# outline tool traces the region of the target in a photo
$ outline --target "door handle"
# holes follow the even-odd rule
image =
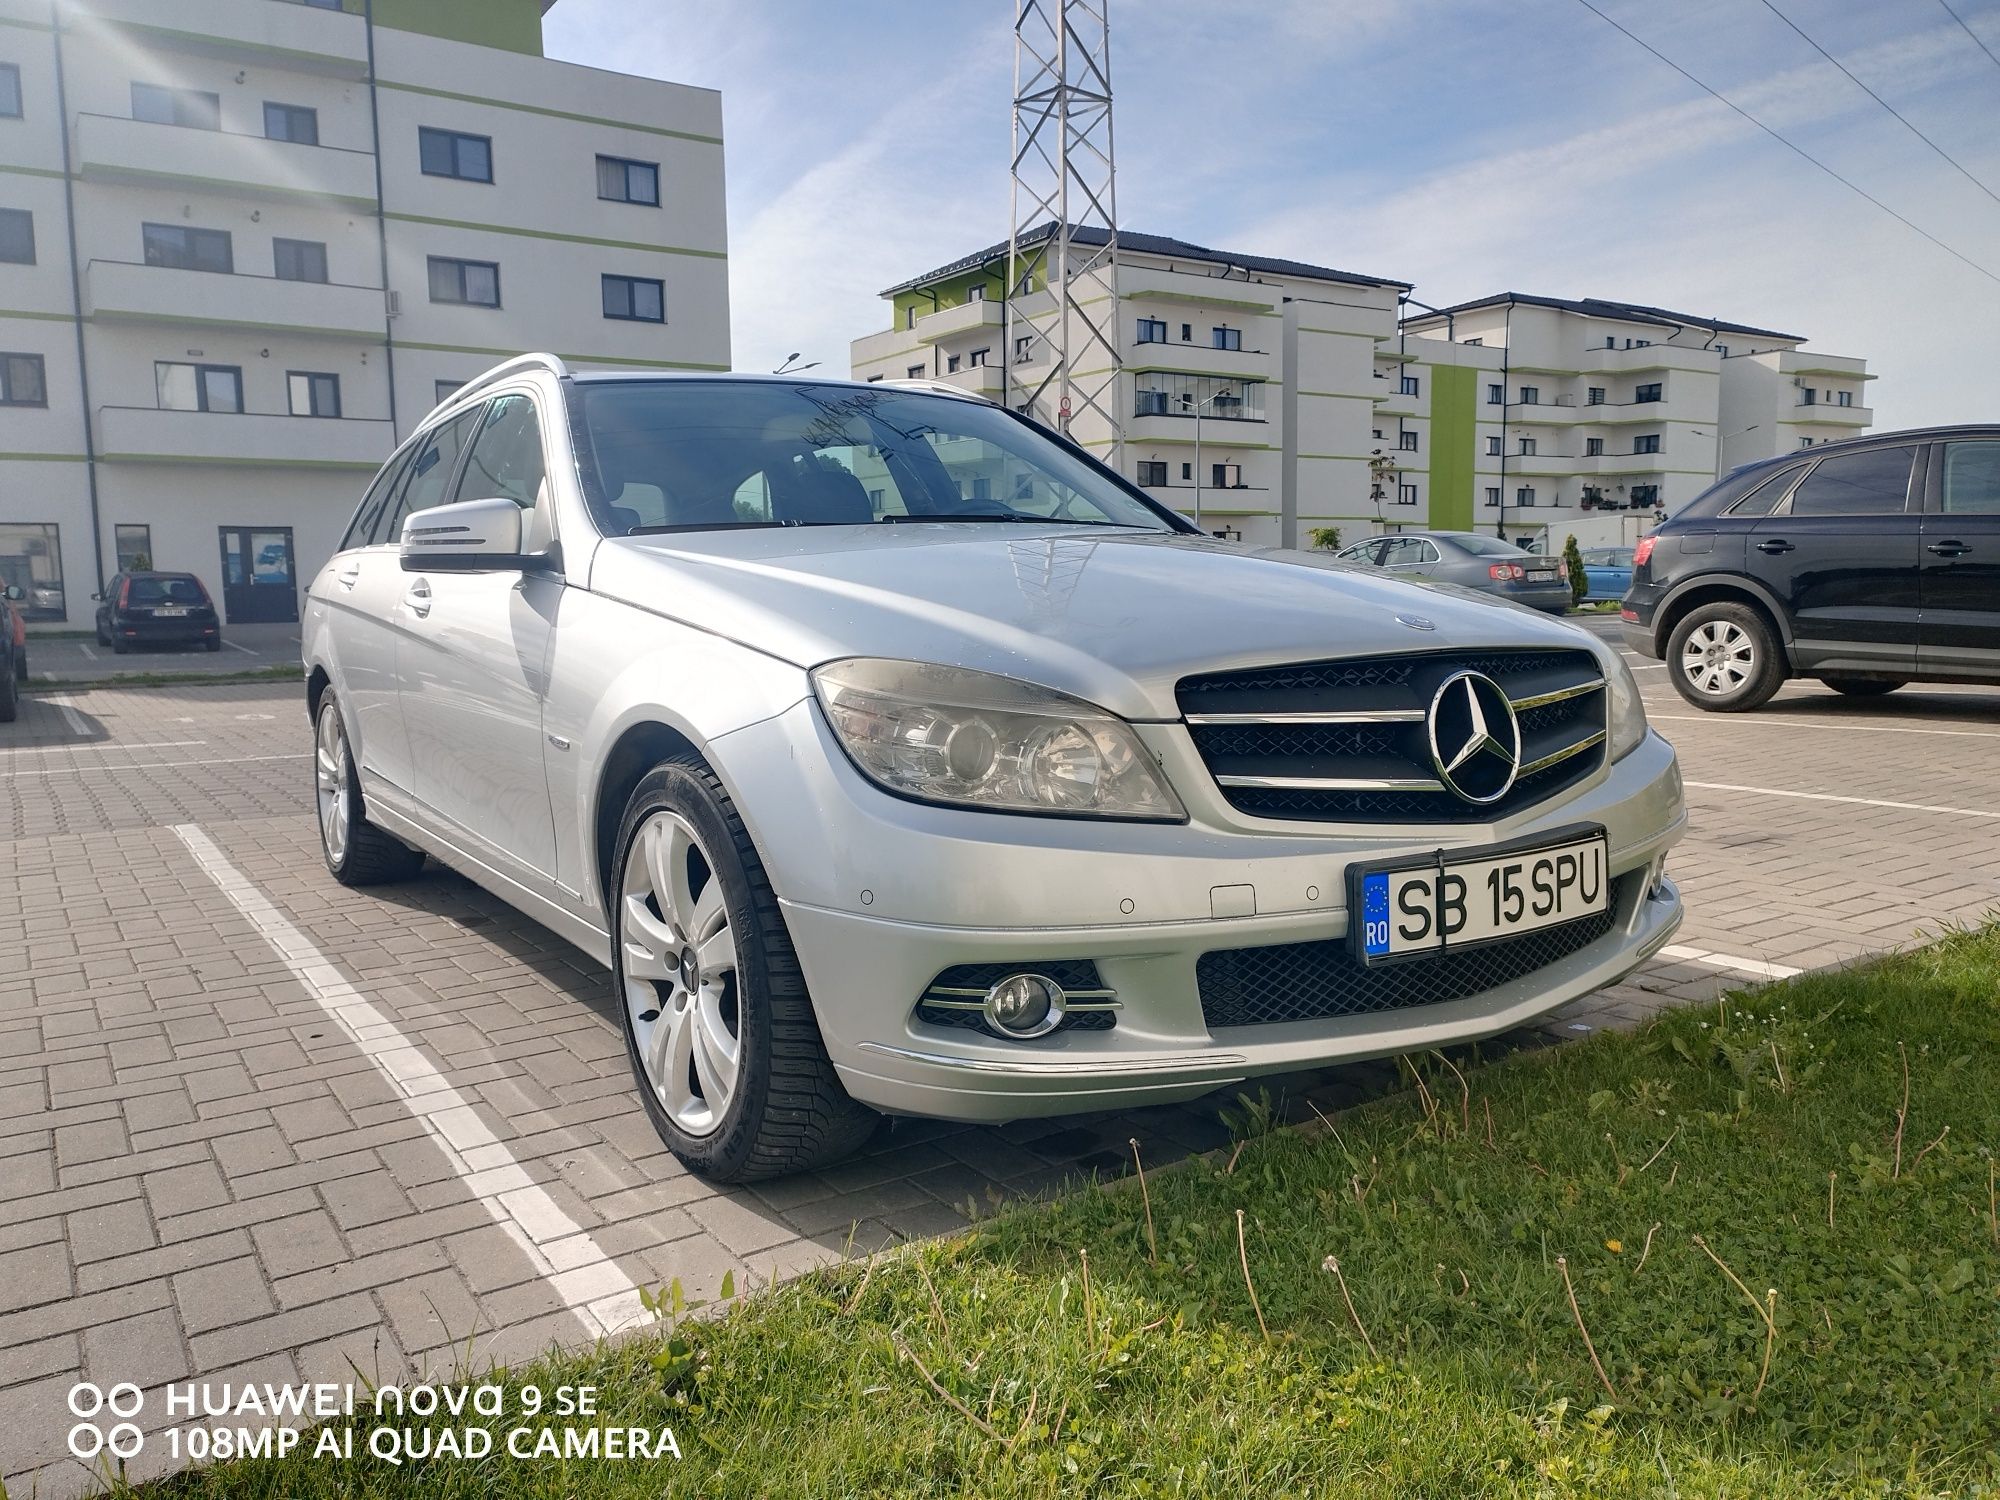
[[[1942,540],[1928,545],[1927,550],[1937,556],[1951,558],[1965,555],[1973,550],[1969,545],[1957,540]]]
[[[404,602],[411,612],[420,618],[427,616],[431,608],[432,591],[426,579],[418,578],[409,587],[406,593]]]
[[[1757,550],[1768,555],[1777,555],[1795,550],[1795,545],[1783,539],[1773,538],[1755,544]]]

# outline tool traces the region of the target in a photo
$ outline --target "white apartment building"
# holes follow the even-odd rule
[[[1263,543],[1302,544],[1316,527],[1337,526],[1353,536],[1373,512],[1368,502],[1377,352],[1397,338],[1396,313],[1407,284],[1303,263],[1217,250],[1177,239],[1120,231],[1114,316],[1121,371],[1114,400],[1123,427],[1122,472],[1207,528]],[[1007,403],[1035,386],[1047,369],[1048,351],[1016,321],[1018,348],[1005,348],[1008,247],[1003,242],[888,289],[892,327],[853,341],[850,358],[855,379],[936,379]],[[1083,410],[1066,426],[1074,441],[1110,462],[1117,437],[1097,414]],[[1033,278],[1018,293],[1029,311],[1050,307],[1047,288]],[[1102,243],[1090,230],[1078,230],[1080,243]],[[1054,423],[1056,412],[1036,410],[1036,417]]]
[[[1865,360],[1802,351],[1804,337],[1637,304],[1593,299],[1571,300],[1506,293],[1404,318],[1397,350],[1403,372],[1472,381],[1472,411],[1458,403],[1448,415],[1413,410],[1405,419],[1419,431],[1434,483],[1439,464],[1449,471],[1451,499],[1471,494],[1452,520],[1553,549],[1572,533],[1586,546],[1627,542],[1736,464],[1859,433],[1873,421],[1865,399]],[[1469,473],[1452,457],[1470,448]]]
[[[43,628],[90,628],[99,581],[137,564],[201,575],[229,622],[296,619],[300,587],[336,545],[368,475],[444,394],[475,373],[522,349],[549,349],[585,366],[727,369],[729,337],[720,100],[713,92],[544,59],[537,0],[0,0],[0,575],[29,589],[30,619]]]

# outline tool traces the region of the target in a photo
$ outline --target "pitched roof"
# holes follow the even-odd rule
[[[1119,248],[1146,255],[1202,262],[1236,269],[1354,285],[1410,289],[1412,283],[1348,272],[1302,262],[1223,251],[1174,238],[1119,230]],[[885,290],[884,297],[955,277],[1007,256],[1009,245],[1004,241]],[[1075,226],[1070,234],[1073,242],[1086,245],[1102,245],[1106,237],[1103,230],[1090,226]],[[1056,221],[1051,221],[1023,236],[1023,244],[1038,244],[1053,236]]]
[[[1699,327],[1717,332],[1798,342],[1805,341],[1802,336],[1641,304],[1593,298],[1573,299],[1553,298],[1513,292],[1503,292],[1403,319],[1406,324],[1427,324],[1449,315],[1513,303],[1570,312],[1588,316],[1671,327]]]

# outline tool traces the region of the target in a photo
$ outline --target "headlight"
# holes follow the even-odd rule
[[[1608,727],[1610,760],[1615,761],[1639,747],[1647,735],[1648,723],[1634,676],[1619,653],[1604,642],[1593,639],[1593,649],[1603,667],[1608,691]]]
[[[1129,724],[1101,709],[1049,689],[997,675],[919,662],[857,658],[827,663],[811,673],[825,716],[860,771],[891,792],[916,799],[985,810],[1182,821],[1185,812]]]

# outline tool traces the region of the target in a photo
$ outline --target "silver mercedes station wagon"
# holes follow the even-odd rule
[[[1226,544],[1203,535],[1061,437],[985,401],[936,389],[767,377],[572,374],[553,356],[501,364],[440,405],[373,480],[338,551],[310,585],[303,636],[325,862],[348,885],[410,879],[427,855],[444,861],[608,966],[644,1106],[672,1151],[702,1175],[741,1181],[809,1168],[852,1150],[884,1112],[987,1121],[1180,1100],[1260,1075],[1499,1033],[1626,974],[1672,936],[1682,908],[1663,864],[1685,821],[1680,776],[1617,654],[1584,631],[1502,601],[1351,568],[1327,556]]]

